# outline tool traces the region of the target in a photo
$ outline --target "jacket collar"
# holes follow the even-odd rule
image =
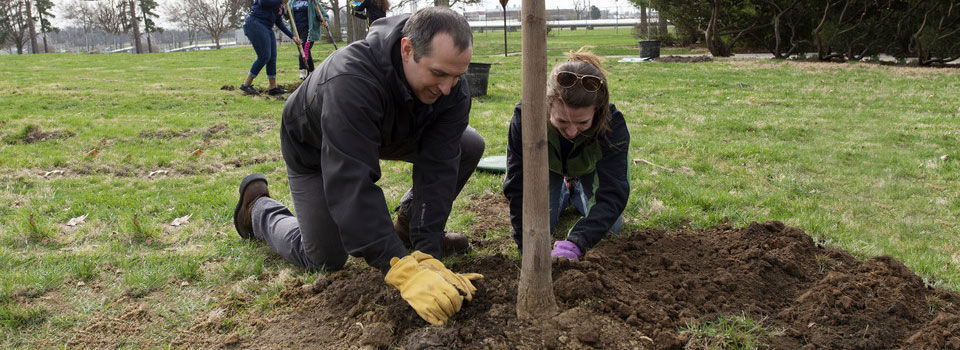
[[[572,140],[570,140],[573,144],[573,148],[575,149],[583,144],[587,143],[594,140],[597,132],[597,125],[595,124],[587,130],[579,134]],[[548,138],[548,142],[550,146],[556,149],[560,149],[560,139],[562,137],[557,129],[547,120]]]

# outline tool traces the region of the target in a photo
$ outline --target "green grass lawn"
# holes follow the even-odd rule
[[[163,347],[206,316],[218,312],[220,332],[247,332],[238,322],[245,314],[272,312],[284,281],[296,278],[309,282],[318,275],[291,267],[263,245],[240,240],[231,223],[237,182],[248,173],[266,172],[274,198],[291,204],[279,149],[278,125],[284,100],[242,96],[239,91],[220,90],[223,85],[239,86],[255,56],[250,46],[212,51],[138,55],[47,54],[0,57],[0,189],[0,287],[0,347],[52,347],[83,339],[83,331],[99,320],[122,317],[135,305],[161,316],[135,336],[118,336],[118,348]],[[863,65],[728,60],[698,64],[618,63],[612,57],[607,65],[613,100],[627,117],[632,136],[630,173],[632,192],[625,214],[628,228],[702,228],[726,222],[740,226],[752,221],[779,220],[806,231],[819,240],[862,257],[891,254],[934,285],[960,291],[960,93],[960,71]],[[487,139],[487,155],[504,155],[508,122],[520,92],[520,56],[502,57],[503,32],[476,33],[475,61],[492,63],[488,95],[474,101],[470,123]],[[560,53],[589,43],[602,55],[637,55],[636,40],[626,28],[551,32],[548,42],[551,65],[562,59]],[[472,198],[500,192],[501,176],[477,173],[457,201],[447,229],[464,231],[477,219],[466,209]],[[385,161],[381,184],[392,208],[409,184],[409,164]],[[296,82],[295,47],[286,44],[280,48],[279,77],[281,84]],[[487,240],[505,240],[506,229],[493,232],[470,232]],[[510,51],[519,51],[519,33],[509,33]],[[39,131],[51,138],[29,144],[23,141]],[[333,47],[319,44],[313,54],[324,58]],[[186,224],[171,227],[171,220],[191,214]],[[72,227],[64,224],[84,214],[84,223]],[[503,252],[516,256],[513,244],[506,244]],[[258,278],[273,276],[267,284]]]

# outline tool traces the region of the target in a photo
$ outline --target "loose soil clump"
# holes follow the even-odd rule
[[[292,282],[281,295],[281,302],[287,311],[250,321],[264,326],[256,333],[232,340],[241,348],[375,348],[436,349],[447,348],[470,349],[683,349],[693,335],[680,332],[690,322],[713,320],[722,315],[745,315],[777,331],[760,340],[773,349],[960,349],[960,294],[927,286],[922,279],[891,257],[877,257],[862,262],[841,250],[821,246],[803,231],[772,220],[737,229],[726,225],[699,231],[665,231],[651,229],[633,232],[605,241],[587,253],[583,261],[553,265],[554,290],[561,312],[549,320],[533,323],[516,319],[516,295],[520,261],[500,255],[486,256],[450,267],[455,271],[484,273],[485,279],[476,283],[479,292],[443,327],[430,326],[418,317],[393,288],[385,284],[379,271],[367,268],[337,272],[304,287]]]
[[[66,139],[75,136],[74,132],[68,130],[64,131],[63,130],[43,131],[39,126],[33,125],[27,125],[18,133],[4,137],[3,141],[8,144],[30,144],[43,141],[57,139]]]
[[[662,56],[654,59],[655,61],[665,63],[693,63],[708,62],[713,61],[711,57],[705,55],[688,57],[690,56],[683,56],[671,55],[669,56]]]

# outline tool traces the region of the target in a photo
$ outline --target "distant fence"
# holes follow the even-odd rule
[[[600,27],[611,27],[624,26],[631,27],[640,23],[640,19],[632,18],[628,19],[607,19],[585,20],[567,20],[547,21],[548,28],[573,28]],[[482,21],[468,21],[472,29],[476,30],[499,29],[503,29],[504,25],[502,18],[498,20],[493,19]],[[515,30],[521,27],[520,21],[513,19],[508,19],[506,23],[508,30]],[[654,26],[658,23],[655,16],[652,20],[648,21],[649,25]]]

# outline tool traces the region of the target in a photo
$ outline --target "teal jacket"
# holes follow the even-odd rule
[[[576,137],[568,154],[563,156],[560,145],[560,136],[556,128],[548,125],[548,150],[549,168],[551,172],[568,177],[578,177],[591,176],[595,177],[592,202],[586,217],[580,219],[571,230],[567,238],[583,250],[591,248],[603,238],[625,209],[630,190],[628,174],[628,152],[630,137],[623,115],[614,105],[609,104],[609,131],[599,137],[596,125]],[[507,173],[504,184],[504,193],[509,202],[511,221],[514,232],[522,232],[522,174],[521,105],[517,104],[509,128],[507,154]]]
[[[324,22],[329,23],[329,18],[325,10],[318,0],[310,0],[310,5],[308,11],[309,34],[307,40],[313,42],[322,41],[322,33],[321,29],[325,27]]]

